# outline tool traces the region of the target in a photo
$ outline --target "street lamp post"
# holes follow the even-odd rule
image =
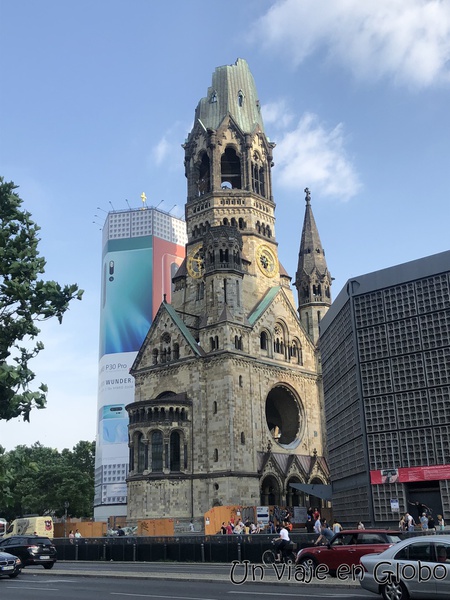
[[[65,511],[64,522],[64,537],[66,537],[66,533],[67,515],[67,510],[69,506],[69,502],[67,501],[65,501],[64,504]]]

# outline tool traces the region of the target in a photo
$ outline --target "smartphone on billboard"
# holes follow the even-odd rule
[[[115,405],[105,405],[100,410],[100,420],[99,418],[101,436],[103,444],[111,444],[128,443],[128,415],[123,404]]]
[[[121,240],[110,240],[103,258],[102,271],[100,333],[100,356],[122,352],[137,352],[141,346],[150,327],[152,320],[152,242],[150,235],[137,238],[129,238]]]

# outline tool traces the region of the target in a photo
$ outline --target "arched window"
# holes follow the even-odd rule
[[[261,159],[256,151],[253,156],[252,167],[252,188],[254,192],[262,196],[265,196],[265,173],[264,168],[261,163]]]
[[[170,436],[170,471],[180,471],[181,469],[180,456],[181,458],[180,447],[180,435],[178,431],[173,431]]]
[[[214,462],[218,462],[218,449],[214,449]]]
[[[174,343],[173,350],[173,358],[174,360],[178,360],[180,356],[179,348],[179,344],[178,343]]]
[[[152,464],[152,472],[161,472],[163,469],[163,437],[161,431],[152,431],[151,442]]]
[[[233,147],[227,147],[221,158],[221,183],[222,187],[227,187],[229,186],[233,189],[241,189],[241,168],[240,159]]]
[[[201,161],[199,167],[198,190],[198,194],[202,195],[210,191],[210,163],[209,158],[206,153],[203,153]]]
[[[153,353],[153,364],[158,364],[158,349],[154,349],[152,355]]]
[[[137,439],[137,472],[141,473],[148,468],[147,451],[147,447],[145,443],[144,445],[143,438],[143,434],[138,432]]]
[[[213,414],[217,414],[218,408],[217,401],[214,401],[213,404]]]
[[[260,348],[263,350],[267,350],[268,345],[267,334],[265,331],[262,331],[260,335]]]
[[[242,443],[244,446],[245,442],[245,433],[243,432],[242,431],[240,437],[241,441],[241,445]]]

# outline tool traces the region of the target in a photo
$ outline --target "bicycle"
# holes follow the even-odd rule
[[[262,555],[262,562],[266,567],[270,567],[272,564],[280,562],[289,563],[295,563],[296,558],[296,554],[294,551],[294,545],[291,541],[282,551],[282,556],[281,561],[277,561],[277,551],[270,548],[264,551]],[[271,543],[273,545],[276,543],[272,540]]]

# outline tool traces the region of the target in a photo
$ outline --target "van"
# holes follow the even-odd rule
[[[54,529],[52,517],[48,516],[32,516],[28,517],[24,517],[13,520],[9,525],[4,536],[6,538],[15,535],[34,535],[45,536],[51,538],[54,536]]]

